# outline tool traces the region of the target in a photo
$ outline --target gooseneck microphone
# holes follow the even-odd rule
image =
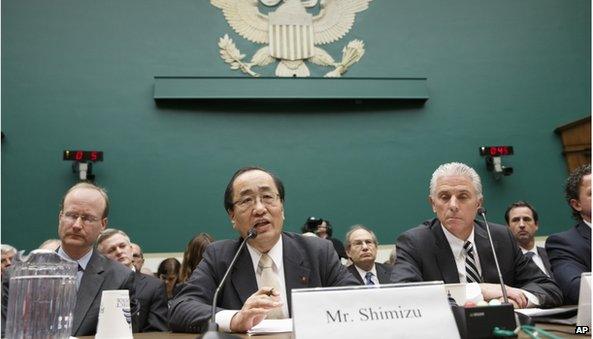
[[[248,231],[245,237],[236,252],[223,277],[220,282],[216,290],[213,298],[212,305],[211,317],[209,323],[207,332],[200,338],[205,339],[234,338],[239,338],[236,336],[232,335],[228,333],[222,333],[218,332],[218,325],[215,320],[217,303],[218,296],[228,277],[243,248],[245,247],[247,240],[255,238],[257,236],[257,232],[254,227],[248,230]]]
[[[486,228],[490,244],[493,254],[498,275],[502,290],[503,298],[504,303],[508,303],[508,297],[507,293],[501,272],[497,257],[496,251],[493,243],[489,225],[486,218],[486,208],[480,207],[477,212],[481,215],[484,221]]]

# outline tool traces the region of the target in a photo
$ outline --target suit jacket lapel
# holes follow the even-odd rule
[[[552,275],[551,266],[545,248],[541,247],[537,247],[537,251],[543,262],[543,263],[548,275],[550,276]]]
[[[437,219],[436,222],[431,225],[431,230],[434,236],[436,247],[435,258],[441,273],[442,278],[445,283],[459,283],[459,275],[454,257],[450,246],[441,227],[442,227],[440,223]]]
[[[380,284],[388,283],[390,279],[390,275],[387,269],[383,266],[376,262],[375,267],[377,273],[377,277],[379,281]]]
[[[239,296],[241,304],[244,304],[249,297],[258,290],[256,277],[251,256],[247,247],[245,246],[238,258],[234,268],[231,274],[231,281]],[[238,248],[242,240],[239,239],[232,253],[233,255]],[[226,269],[225,266],[223,269],[223,274]],[[228,258],[232,260],[232,257]]]
[[[291,315],[291,290],[297,288],[304,288],[309,287],[310,273],[311,269],[309,263],[305,261],[306,255],[301,248],[297,245],[295,240],[285,236],[283,233],[282,238],[283,243],[284,271],[288,309]]]
[[[474,236],[475,246],[477,250],[480,264],[482,280],[485,282],[493,282],[491,283],[499,282],[498,274],[497,272],[493,254],[487,234],[486,230],[479,225],[480,224],[474,223]],[[496,241],[493,239],[494,243]]]
[[[82,320],[86,318],[87,313],[94,300],[96,299],[104,280],[102,274],[104,270],[102,261],[98,255],[96,249],[93,249],[93,253],[84,271],[77,294],[77,300],[74,312],[73,333],[77,332],[82,323]]]
[[[591,228],[588,226],[582,221],[577,225],[576,230],[588,241],[586,242],[590,242],[591,238]]]

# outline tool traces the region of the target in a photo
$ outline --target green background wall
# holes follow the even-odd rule
[[[427,76],[430,99],[422,106],[407,103],[295,102],[206,103],[198,101],[156,103],[153,98],[154,75],[235,75],[218,56],[217,39],[227,32],[249,58],[258,47],[237,36],[226,23],[220,10],[203,0],[3,0],[2,5],[2,131],[6,134],[1,147],[2,174],[1,199],[2,241],[27,250],[56,235],[58,204],[65,189],[76,181],[69,163],[60,160],[63,149],[96,149],[105,151],[105,161],[95,166],[97,182],[108,189],[113,203],[110,225],[124,229],[149,252],[182,251],[190,236],[204,230],[219,238],[235,237],[222,206],[223,190],[231,174],[243,165],[259,164],[275,172],[284,180],[287,191],[285,228],[296,232],[309,215],[331,219],[337,236],[342,238],[350,225],[360,222],[376,229],[381,243],[391,243],[399,233],[432,216],[426,199],[430,174],[441,162],[462,161],[476,168],[483,180],[486,205],[492,221],[502,222],[506,205],[519,198],[531,201],[541,213],[540,235],[555,232],[572,225],[569,209],[563,199],[563,182],[567,173],[555,127],[591,114],[591,2],[587,0],[374,0],[367,11],[358,14],[354,28],[344,39],[326,48],[337,59],[344,44],[356,37],[366,41],[366,56],[345,75],[349,77],[378,76]],[[515,169],[515,174],[496,182],[486,170],[478,149],[480,145],[513,144],[516,154],[503,161]],[[270,76],[275,67],[269,66],[261,72]]]

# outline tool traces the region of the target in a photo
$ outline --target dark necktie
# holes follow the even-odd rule
[[[365,276],[365,285],[375,285],[375,284],[372,280],[373,273],[371,272],[367,272]]]
[[[527,252],[526,254],[525,252],[525,256],[530,259],[534,259],[533,258],[535,254],[536,253],[531,252]]]
[[[467,283],[471,283],[473,282],[480,283],[481,279],[478,271],[473,252],[473,246],[471,242],[467,241],[463,247],[466,253],[466,263],[465,261],[466,277]]]

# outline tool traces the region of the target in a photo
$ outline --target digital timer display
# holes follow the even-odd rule
[[[480,155],[483,156],[494,156],[492,157],[511,155],[515,152],[513,152],[513,147],[511,146],[483,146],[481,147],[480,148]]]
[[[72,150],[65,150],[63,153],[63,160],[75,161],[82,162],[86,162],[91,161],[89,162],[103,161],[103,151],[94,151]]]

